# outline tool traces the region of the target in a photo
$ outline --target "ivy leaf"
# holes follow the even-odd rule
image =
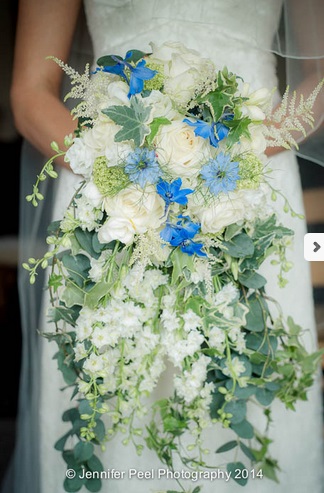
[[[226,139],[226,144],[230,147],[239,142],[242,136],[250,138],[250,133],[248,129],[248,126],[251,122],[250,118],[244,117],[238,120],[230,120],[226,121],[226,126],[230,127],[230,131]]]
[[[153,140],[157,133],[161,125],[167,125],[171,124],[171,121],[164,117],[157,117],[159,118],[154,118],[151,124],[150,125],[150,134],[147,136],[146,141],[147,139],[147,144],[150,145],[152,144]]]
[[[136,146],[139,147],[143,144],[145,137],[150,133],[150,129],[147,123],[151,112],[150,108],[146,108],[135,96],[131,100],[130,107],[126,106],[112,106],[103,110],[103,113],[113,120],[116,124],[122,127],[115,136],[115,142],[121,142],[131,140],[133,140]]]

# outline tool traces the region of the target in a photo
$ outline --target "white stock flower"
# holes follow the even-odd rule
[[[201,165],[209,160],[211,156],[211,149],[208,140],[195,135],[193,128],[182,121],[177,120],[168,125],[161,126],[154,140],[159,163],[163,166],[166,166],[167,170],[175,177],[190,177],[197,174],[201,167]]]
[[[244,364],[238,357],[234,357],[230,362],[226,362],[224,369],[222,371],[226,376],[230,376],[236,378],[238,378],[241,374],[245,372],[246,369]]]
[[[209,345],[214,348],[221,353],[223,353],[225,348],[225,343],[226,339],[225,334],[225,330],[215,326],[214,326],[210,329],[209,336]]]

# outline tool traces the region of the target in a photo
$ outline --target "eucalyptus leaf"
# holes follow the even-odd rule
[[[231,416],[230,420],[232,424],[237,424],[241,422],[245,419],[247,410],[246,401],[242,399],[237,399],[239,400],[233,400],[229,402],[225,405],[224,410],[227,413],[232,413],[232,418]]]
[[[267,280],[261,275],[251,270],[245,270],[243,274],[239,274],[238,279],[241,284],[246,287],[253,289],[259,289],[263,287],[267,282]]]
[[[82,487],[84,484],[84,480],[79,478],[79,475],[76,475],[75,477],[71,479],[67,478],[64,480],[64,484],[63,484],[65,492],[72,493],[79,491]]]
[[[252,425],[245,419],[240,422],[241,423],[235,424],[231,424],[230,427],[240,438],[248,439],[252,439],[254,436],[254,430]]]
[[[100,491],[102,487],[102,483],[101,479],[97,478],[90,478],[92,479],[88,479],[85,483],[85,486],[87,490],[93,493],[99,492]]]
[[[254,245],[252,239],[245,233],[240,233],[232,238],[230,241],[223,241],[221,248],[232,257],[237,258],[244,258],[253,255],[254,251]]]
[[[216,453],[223,453],[233,449],[234,447],[235,449],[238,445],[238,442],[235,440],[231,441],[230,441],[219,447],[215,452]]]
[[[233,462],[227,464],[227,469],[228,473],[230,473],[232,479],[242,486],[246,485],[248,481],[248,479],[244,479],[241,474],[243,470],[247,470],[246,469],[245,465],[241,462]]]
[[[91,458],[94,452],[94,446],[93,444],[89,442],[79,441],[75,446],[73,450],[74,455],[77,461],[81,463],[85,462]]]
[[[275,392],[269,390],[265,388],[258,388],[256,391],[255,395],[258,401],[264,406],[268,406],[271,404],[275,397]]]

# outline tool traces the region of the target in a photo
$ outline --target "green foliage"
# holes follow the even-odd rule
[[[136,146],[138,147],[142,145],[146,136],[150,134],[150,128],[147,123],[150,115],[150,108],[146,108],[141,101],[135,98],[131,99],[130,107],[126,106],[112,106],[103,110],[102,111],[118,125],[122,127],[117,133],[115,137],[115,141],[118,142],[133,140]]]

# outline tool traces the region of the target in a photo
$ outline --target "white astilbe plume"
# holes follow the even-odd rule
[[[70,66],[58,58],[53,56],[46,57],[52,60],[57,63],[71,80],[72,89],[65,95],[64,100],[65,101],[70,98],[77,99],[82,99],[84,96],[89,86],[90,82],[90,75],[89,64],[85,64],[85,69],[83,74],[81,74]]]
[[[267,141],[267,147],[283,147],[287,149],[294,147],[298,150],[298,144],[296,140],[298,134],[302,134],[305,138],[307,134],[306,129],[307,125],[313,129],[314,125],[313,108],[317,97],[324,84],[324,78],[315,88],[306,100],[301,94],[298,101],[296,90],[291,95],[289,85],[287,87],[280,104],[276,110],[271,114],[268,108],[267,121],[265,124],[264,134]]]

